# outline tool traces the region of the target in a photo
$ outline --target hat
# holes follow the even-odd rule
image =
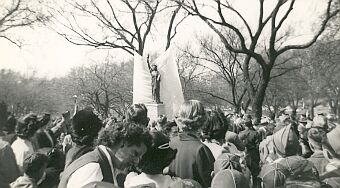
[[[222,154],[218,156],[214,163],[214,173],[216,174],[222,170],[227,169],[235,169],[239,171],[242,171],[240,161],[240,157],[231,153],[222,153]]]
[[[230,169],[224,169],[216,174],[212,181],[211,186],[211,188],[223,188],[227,187],[234,188],[249,188],[249,183],[244,175],[240,172],[236,170]]]
[[[3,131],[8,131],[6,132],[12,133],[14,132],[17,121],[15,117],[16,116],[11,115],[9,116],[8,116],[6,124],[2,128]]]
[[[273,144],[278,154],[285,156],[295,155],[297,153],[299,145],[298,138],[298,137],[292,129],[292,125],[290,124],[283,128],[273,134]],[[288,142],[290,134],[291,131],[293,134],[292,143],[290,143]]]
[[[327,132],[327,137],[330,145],[336,153],[336,154],[340,155],[340,126],[336,126],[333,130],[328,133]]]
[[[312,127],[321,128],[322,128],[326,129],[327,127],[327,119],[326,117],[322,115],[319,115],[315,117],[314,116],[313,123]]]

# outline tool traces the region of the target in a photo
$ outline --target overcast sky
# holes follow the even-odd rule
[[[121,56],[122,52],[115,50],[97,50],[91,47],[77,46],[70,43],[52,31],[41,27],[36,27],[34,30],[30,29],[21,29],[14,32],[15,35],[20,36],[25,40],[25,45],[20,49],[6,40],[0,39],[0,50],[1,54],[0,61],[0,68],[8,68],[26,74],[32,74],[33,70],[37,72],[37,76],[50,78],[63,76],[67,74],[72,67],[89,64],[95,61],[100,62],[106,57],[108,53],[120,59],[126,59],[127,55]],[[302,38],[307,38],[311,35],[310,31],[311,21],[315,21],[320,13],[323,9],[326,1],[316,0],[298,0],[289,21],[295,25],[297,30],[303,31]],[[191,18],[189,18],[182,24],[178,35],[175,39],[176,45],[181,45],[192,38],[194,32],[206,32],[210,31],[205,25]],[[254,16],[252,16],[258,12],[255,8],[258,1],[252,0],[244,0],[236,6],[242,8],[241,13],[245,14],[247,20],[253,23]],[[149,37],[150,43],[148,44],[157,43],[157,39]],[[150,51],[156,50],[149,47],[154,45],[150,45],[147,50]]]

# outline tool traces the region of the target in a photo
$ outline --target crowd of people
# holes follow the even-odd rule
[[[184,102],[177,111],[175,118],[170,120],[166,116],[162,115],[156,120],[149,121],[147,109],[144,104],[134,104],[127,109],[125,117],[119,120],[112,118],[103,120],[91,110],[87,108],[76,112],[72,115],[68,112],[63,114],[62,117],[53,119],[47,112],[40,115],[30,113],[22,117],[9,116],[6,124],[2,125],[0,133],[0,188],[89,188],[99,187],[154,188],[182,187],[199,188],[264,188],[287,187],[340,188],[340,126],[331,122],[321,113],[312,119],[305,116],[297,118],[284,113],[278,118],[262,118],[260,123],[255,122],[251,115],[226,114],[217,107],[210,110],[205,109],[201,102],[196,100],[190,100]]]

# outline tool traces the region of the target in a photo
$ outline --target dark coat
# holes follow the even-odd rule
[[[177,154],[175,159],[170,165],[169,171],[178,177],[185,179],[192,179],[200,183],[204,187],[210,187],[212,178],[211,177],[211,172],[213,171],[213,167],[215,159],[209,148],[202,143],[196,136],[189,134],[184,133],[180,133],[178,136],[173,138],[170,143],[170,147],[177,150]]]
[[[15,156],[11,147],[7,142],[3,141],[0,138],[0,187],[3,188],[9,188],[9,183],[10,183],[14,181],[18,178],[20,174],[19,169],[16,162]]]
[[[259,172],[260,172],[260,165],[259,167],[260,157],[259,148],[258,148],[260,141],[260,136],[257,131],[251,129],[247,129],[245,130],[240,132],[239,135],[239,139],[244,143],[246,150],[246,154],[245,159],[248,167],[252,174],[252,176],[257,177]]]

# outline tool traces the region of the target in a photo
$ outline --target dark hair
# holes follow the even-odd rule
[[[48,124],[51,120],[51,115],[48,113],[43,113],[43,114],[38,116],[39,128],[43,127]]]
[[[167,122],[167,117],[164,115],[160,115],[157,119],[157,123],[161,126],[163,127]]]
[[[225,133],[227,132],[228,128],[228,123],[223,113],[220,109],[215,109],[217,110],[212,110],[209,117],[208,116],[208,120],[205,124],[202,130],[203,132],[203,137],[207,139],[213,139],[220,140],[225,138]]]
[[[136,124],[131,122],[120,122],[114,124],[100,131],[98,135],[97,144],[100,145],[104,145],[110,148],[113,147],[122,142],[127,144],[128,146],[135,145],[140,146],[143,142],[148,149],[151,145],[151,137],[148,130],[145,128],[143,128]]]
[[[171,148],[170,149],[169,143],[170,139],[162,133],[158,131],[154,131],[150,133],[152,137],[152,145],[142,157],[140,161],[138,166],[142,171],[143,172],[147,174],[161,174],[164,168],[169,165],[176,156],[177,151]]]
[[[163,130],[162,130],[164,134],[169,135],[172,129],[172,127],[177,127],[177,125],[175,121],[170,121],[172,122],[167,122],[164,126]]]
[[[44,147],[46,148],[41,148],[36,151],[47,156],[48,160],[47,163],[47,167],[49,168],[53,168],[58,171],[60,172],[64,170],[65,162],[65,157],[64,153],[56,148]]]
[[[29,114],[28,114],[18,120],[15,130],[16,135],[21,138],[23,139],[27,139],[33,136],[36,131],[39,127],[39,122],[38,122],[36,114],[31,113]]]
[[[134,104],[129,107],[126,112],[126,121],[129,122],[133,122],[137,124],[142,125],[146,127],[148,124],[149,120],[147,116],[147,112],[148,112],[146,107],[144,104],[140,103],[141,104]]]
[[[48,161],[48,157],[46,155],[39,153],[36,152],[29,155],[24,159],[23,163],[23,167],[25,174],[34,179],[37,181],[41,178],[41,170],[44,166],[46,167]]]
[[[53,134],[51,130],[46,130],[40,129],[38,130],[37,130],[32,138],[32,142],[36,145],[38,149],[46,147],[54,147],[57,141],[55,136]]]
[[[101,120],[91,111],[85,110],[81,110],[76,113],[73,117],[71,123],[71,135],[72,141],[79,145],[92,145],[95,138],[97,137],[98,133],[103,126]]]
[[[15,129],[15,128],[17,121],[15,117],[16,116],[10,115],[9,115],[7,119],[7,121],[4,127],[3,126],[3,130],[8,132],[8,134],[14,133]]]

